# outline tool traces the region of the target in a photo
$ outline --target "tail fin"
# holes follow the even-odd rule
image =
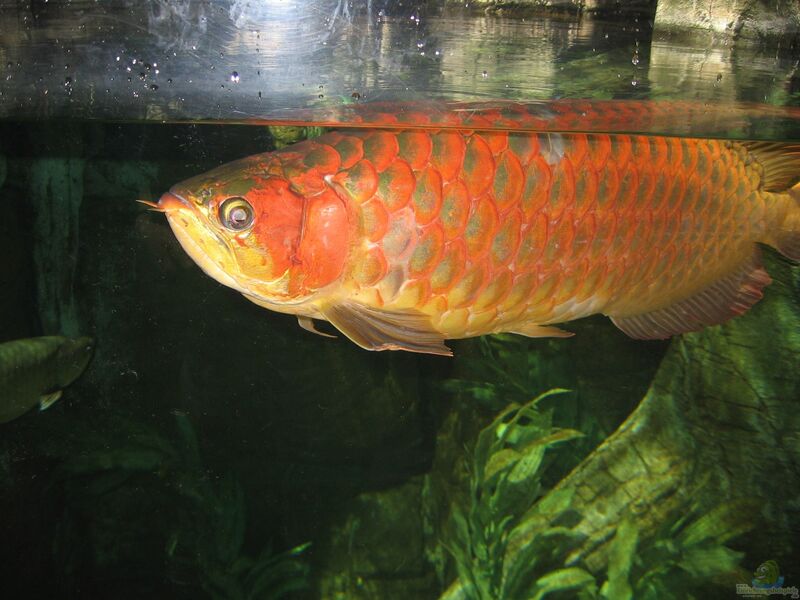
[[[778,194],[781,204],[780,210],[784,211],[785,217],[774,233],[774,245],[782,254],[795,261],[800,261],[800,143],[759,142],[744,142],[744,146],[763,168],[761,186],[764,191]]]
[[[790,203],[782,228],[777,234],[776,239],[776,248],[783,254],[792,260],[800,262],[800,182],[793,187],[789,189]]]

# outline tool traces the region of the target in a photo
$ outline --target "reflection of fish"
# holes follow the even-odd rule
[[[792,187],[800,174],[800,146],[683,138],[432,129],[363,129],[338,130],[275,152],[244,158],[177,185],[157,203],[184,249],[206,273],[265,308],[297,315],[303,327],[313,330],[312,318],[327,320],[361,347],[449,354],[442,340],[508,331],[536,337],[570,335],[550,325],[597,313],[608,314],[619,328],[636,338],[662,338],[725,321],[754,305],[770,278],[761,266],[756,242],[770,244],[792,258],[800,260],[800,187]]]
[[[57,336],[42,337],[18,340],[0,344],[0,423],[9,421],[23,414],[38,403],[41,410],[46,409],[60,397],[62,389],[70,384],[84,371],[92,355],[93,345],[91,338],[85,337],[73,339]]]

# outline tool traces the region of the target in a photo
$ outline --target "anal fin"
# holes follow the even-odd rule
[[[427,316],[417,312],[394,312],[381,310],[353,302],[346,301],[321,307],[322,315],[347,337],[361,347],[370,350],[399,350],[448,356],[452,356],[452,352],[444,343],[444,338],[441,333],[433,329]]]
[[[641,339],[663,339],[682,333],[699,330],[707,326],[719,324],[745,312],[763,297],[762,289],[771,282],[771,278],[760,264],[760,251],[756,248],[752,257],[747,263],[732,273],[723,277],[696,293],[676,303],[654,311],[635,315],[609,315],[616,326],[632,338]]]
[[[569,332],[553,326],[546,326],[523,323],[518,325],[514,325],[512,329],[506,330],[509,333],[521,335],[533,338],[550,337],[565,338],[575,336],[574,332]]]

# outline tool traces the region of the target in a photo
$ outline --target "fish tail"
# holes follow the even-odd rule
[[[742,144],[761,166],[761,189],[772,196],[770,202],[773,208],[777,226],[771,233],[771,240],[767,242],[793,261],[800,261],[800,143],[762,142],[746,142]]]
[[[798,183],[788,190],[788,205],[785,218],[782,225],[777,233],[775,246],[779,252],[786,256],[791,260],[800,262],[800,183]]]

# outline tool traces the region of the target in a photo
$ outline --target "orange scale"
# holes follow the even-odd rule
[[[575,180],[574,207],[576,218],[580,219],[587,212],[597,206],[598,178],[596,173],[590,164],[585,164],[580,170],[576,171]]]
[[[639,174],[630,162],[619,174],[619,186],[620,192],[618,195],[616,204],[613,208],[618,215],[626,212],[635,204],[635,199],[639,184]]]
[[[378,175],[373,165],[367,160],[361,160],[348,170],[341,171],[334,176],[334,181],[346,189],[352,199],[358,203],[362,203],[372,198],[378,188]]]
[[[444,235],[440,227],[435,224],[426,228],[418,239],[408,263],[408,271],[410,277],[423,277],[430,273],[438,263],[442,256],[444,248]]]
[[[518,273],[533,269],[537,263],[546,245],[547,246],[549,226],[547,217],[540,212],[522,233],[515,261],[515,269]]]
[[[503,212],[509,207],[518,203],[522,195],[525,184],[525,178],[522,166],[514,153],[510,151],[504,151],[497,160],[492,190],[497,206],[499,212]]]
[[[373,164],[377,172],[381,173],[389,167],[395,160],[399,151],[399,146],[396,134],[388,131],[374,131],[364,139],[363,144],[364,154]]]
[[[293,190],[303,195],[310,196],[325,191],[328,187],[322,175],[318,170],[314,168],[310,169],[305,167],[298,160],[284,165],[283,170],[283,175],[290,183]]]
[[[379,175],[378,186],[378,193],[385,203],[388,211],[393,212],[407,205],[410,200],[416,184],[416,180],[413,172],[408,164],[404,161],[398,160],[393,163],[384,171]]]
[[[472,135],[468,141],[463,163],[462,178],[470,194],[474,197],[484,192],[492,182],[494,177],[494,163],[493,154],[487,142],[480,135]]]
[[[476,299],[474,305],[475,311],[482,311],[496,308],[500,303],[511,291],[513,276],[509,269],[504,268],[491,274],[491,280]]]
[[[631,158],[633,153],[632,148],[632,137],[621,133],[620,135],[610,135],[610,158],[618,165],[625,165]]]
[[[674,176],[664,171],[660,171],[655,173],[655,187],[653,193],[653,202],[650,208],[655,212],[667,212],[669,209],[669,201],[672,191]]]
[[[477,200],[474,205],[463,235],[469,257],[473,260],[477,259],[487,251],[493,239],[498,223],[498,216],[494,204],[488,196],[483,196]]]
[[[605,214],[595,220],[596,229],[593,238],[588,248],[590,260],[605,260],[605,256],[609,248],[616,233],[616,228],[617,220],[613,215]]]
[[[355,261],[350,275],[355,282],[360,286],[371,286],[376,284],[388,273],[388,265],[385,257],[379,248],[374,247],[369,249]]]
[[[709,177],[710,170],[713,163],[711,154],[708,145],[705,141],[698,142],[697,163],[695,170],[697,174],[705,180],[705,179]]]
[[[480,136],[484,139],[495,156],[504,151],[508,145],[508,136],[507,132],[501,131],[493,131],[489,132],[481,132]]]
[[[606,278],[607,266],[604,262],[600,264],[593,265],[591,270],[580,284],[575,296],[575,301],[579,303],[587,300],[592,296],[598,295],[603,293],[603,280]]]
[[[609,164],[605,169],[603,169],[597,183],[596,202],[597,208],[601,210],[608,209],[615,206],[617,202],[620,189],[620,182],[617,168],[613,164]]]
[[[533,134],[518,132],[509,133],[509,150],[513,152],[522,165],[528,164],[533,157],[536,156],[539,150],[538,136]]]
[[[307,168],[316,169],[323,174],[330,174],[334,173],[338,170],[341,163],[341,159],[337,151],[331,146],[321,144],[311,143],[308,150],[303,157],[303,163]]]
[[[476,313],[471,312],[468,318],[467,325],[467,335],[481,335],[492,332],[497,324],[498,309],[492,308]]]
[[[418,308],[425,311],[427,314],[436,315],[443,315],[448,309],[447,301],[443,296],[431,294],[425,303]]]
[[[581,257],[591,249],[597,229],[596,219],[594,215],[588,214],[582,220],[578,222],[572,242],[573,252],[576,258]]]
[[[560,286],[561,278],[559,274],[553,273],[544,276],[540,275],[536,281],[528,297],[528,306],[532,309],[537,309],[546,308],[549,302],[549,306],[552,306],[554,296]]]
[[[334,146],[341,158],[341,169],[348,169],[362,159],[364,153],[363,146],[363,142],[360,138],[350,135],[346,136],[341,136],[341,139]]]
[[[524,172],[525,180],[525,184],[521,198],[521,203],[526,219],[530,219],[539,212],[546,202],[549,195],[552,179],[551,168],[540,154],[525,168]]]
[[[650,168],[657,173],[662,171],[666,164],[669,157],[669,152],[667,139],[661,136],[654,136],[649,138],[650,158]]]
[[[339,131],[331,131],[313,139],[313,141],[317,143],[324,144],[335,147],[344,137],[343,133]]]
[[[454,241],[447,244],[440,260],[429,277],[433,293],[446,293],[457,282],[465,270],[466,264],[466,251],[462,242]]]
[[[640,172],[638,185],[635,190],[632,208],[637,214],[643,211],[647,211],[652,210],[654,203],[654,193],[656,189],[656,178],[653,171],[648,169]]]
[[[429,282],[420,278],[416,280],[406,281],[401,287],[398,293],[392,302],[392,309],[401,309],[416,308],[423,305],[427,302],[431,295]]]
[[[680,140],[682,153],[681,166],[683,172],[687,175],[691,174],[695,170],[698,160],[698,140],[694,139],[686,139],[684,138]]]
[[[407,255],[415,245],[417,237],[416,228],[413,223],[413,217],[406,211],[402,211],[391,216],[388,223],[387,231],[381,240],[381,244],[388,259],[401,259]]]
[[[569,141],[565,149],[565,155],[570,161],[576,170],[581,166],[589,151],[588,136],[579,134],[566,137],[565,140]]]
[[[491,249],[491,255],[493,266],[507,265],[516,254],[520,243],[521,217],[521,211],[512,209],[509,213],[503,216],[499,229],[492,242]]]
[[[417,179],[416,186],[412,195],[412,202],[415,212],[417,223],[424,226],[434,220],[439,214],[442,203],[442,182],[441,177],[436,169],[430,167],[417,174]]]
[[[636,162],[641,167],[647,167],[651,162],[652,158],[649,138],[644,136],[632,136],[631,141],[632,160]]]
[[[567,208],[572,206],[575,198],[575,179],[573,169],[569,160],[561,160],[553,171],[553,179],[549,194],[548,201],[545,205],[545,209],[551,219],[557,219]]]
[[[666,168],[667,168],[674,172],[683,170],[682,159],[683,147],[680,138],[665,138],[666,148],[668,156],[666,163]]]
[[[415,170],[421,170],[425,167],[429,160],[431,155],[432,147],[431,134],[420,131],[405,131],[397,134],[397,138],[399,147],[399,156],[404,160]]]
[[[589,145],[589,158],[591,163],[596,171],[601,171],[605,168],[611,152],[611,145],[610,136],[606,134],[597,134],[589,137],[587,141]]]
[[[447,239],[453,239],[462,233],[466,225],[470,209],[470,197],[464,184],[458,180],[445,185],[443,191],[443,198],[439,218],[443,228],[444,234]]]
[[[562,304],[575,300],[576,292],[586,275],[586,271],[583,264],[581,263],[563,273],[560,282],[552,297],[555,301],[556,305]]]
[[[551,225],[554,225],[552,232],[544,249],[543,258],[547,264],[551,264],[560,260],[563,264],[569,264],[573,259],[573,254],[572,241],[574,237],[574,230],[573,221],[570,214],[565,214],[561,220],[555,223],[551,221]]]
[[[443,314],[439,320],[439,328],[444,331],[452,335],[457,336],[463,335],[467,331],[467,327],[469,316],[469,310],[465,308],[462,308],[449,310]]]
[[[369,242],[379,242],[384,236],[388,230],[389,215],[383,202],[376,198],[374,198],[360,206],[360,216],[361,230]]]
[[[463,308],[471,305],[487,281],[485,269],[480,265],[472,265],[464,274],[454,286],[449,291],[447,295],[448,305],[453,308]]]
[[[441,131],[431,136],[432,146],[430,158],[432,164],[440,173],[444,181],[450,181],[456,178],[462,167],[466,150],[466,145],[464,136],[461,132],[453,131]]]
[[[538,282],[539,275],[535,272],[520,274],[516,274],[511,282],[508,295],[500,302],[499,308],[501,312],[511,312],[516,311],[527,306],[532,291],[534,287]]]

